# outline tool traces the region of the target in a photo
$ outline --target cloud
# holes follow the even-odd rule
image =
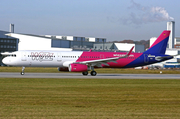
[[[129,7],[128,8],[129,11],[130,9],[130,13],[125,17],[120,18],[118,21],[123,22],[123,24],[127,25],[130,24],[138,25],[145,24],[149,23],[156,22],[171,21],[175,19],[174,18],[169,16],[168,12],[165,9],[165,8],[157,6],[158,7],[154,7],[144,6],[131,0],[132,5]]]

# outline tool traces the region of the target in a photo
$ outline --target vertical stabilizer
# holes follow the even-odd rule
[[[147,54],[165,54],[166,49],[167,45],[169,39],[170,31],[166,30],[161,33],[161,34],[151,46],[148,50],[143,53]]]

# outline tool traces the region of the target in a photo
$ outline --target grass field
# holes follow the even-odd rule
[[[154,70],[140,69],[120,69],[104,68],[100,68],[98,69],[94,69],[98,72],[96,73],[123,73],[130,74],[128,73],[133,74],[159,74],[160,72],[161,71],[162,71],[163,74],[180,74],[180,70],[174,70],[176,69],[172,70]],[[26,67],[25,72],[30,72],[45,73],[62,73],[58,71],[57,68],[51,68],[35,67]],[[0,67],[0,72],[21,72],[22,67]]]
[[[107,79],[32,79],[0,78],[0,118],[13,119],[29,118],[38,119],[53,119],[58,118],[67,119],[96,119],[94,118],[101,119],[116,119],[120,118],[127,119],[158,119],[162,118],[171,119],[178,119],[180,116],[180,80],[154,80],[147,80],[143,79],[139,80]]]

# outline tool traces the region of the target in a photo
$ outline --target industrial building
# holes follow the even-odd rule
[[[12,33],[8,33],[10,34],[5,34],[10,37],[17,38],[19,41],[18,46],[18,50],[59,50],[66,50],[72,51],[70,50],[81,51],[88,51],[91,49],[94,51],[129,51],[130,48],[132,48],[132,46],[135,46],[134,52],[143,52],[144,50],[144,46],[142,45],[131,44],[123,43],[107,43],[105,38],[98,38],[86,37],[68,36],[54,36],[48,35],[42,36],[34,35],[22,34]],[[33,45],[33,49],[32,47]],[[41,45],[42,44],[44,45]],[[139,47],[136,47],[137,46]]]
[[[18,40],[16,38],[10,37],[3,35],[8,33],[10,32],[0,31],[0,51],[3,52],[10,52],[18,50],[17,47],[18,49],[17,44],[18,46]]]

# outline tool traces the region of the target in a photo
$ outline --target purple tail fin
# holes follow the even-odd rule
[[[170,31],[166,30],[161,33],[161,34],[152,45],[148,50],[143,53],[147,54],[165,54],[166,49],[167,45],[169,39]]]

